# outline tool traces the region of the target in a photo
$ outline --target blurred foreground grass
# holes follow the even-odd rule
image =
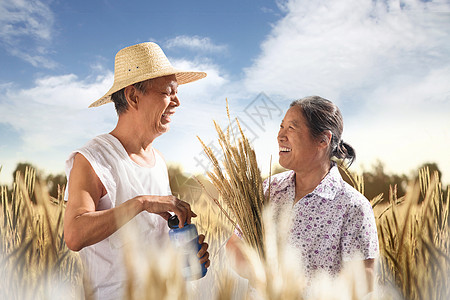
[[[4,186],[0,187],[0,203],[1,207],[0,220],[0,272],[2,276],[0,282],[0,299],[58,299],[62,294],[75,299],[82,297],[82,283],[81,262],[77,254],[68,249],[63,238],[63,227],[64,203],[61,192],[58,198],[50,197],[44,183],[35,182],[35,169],[27,168],[24,174],[17,173],[11,192]]]
[[[326,278],[314,282],[314,286],[308,288],[316,292],[305,294],[306,282],[301,275],[297,276],[289,257],[283,250],[274,228],[266,228],[267,258],[262,262],[257,255],[251,257],[254,276],[249,283],[250,289],[232,273],[222,247],[234,228],[211,200],[211,196],[217,198],[217,193],[207,181],[186,177],[179,173],[171,175],[172,189],[175,194],[191,203],[199,217],[195,220],[200,232],[206,233],[212,264],[207,276],[187,288],[174,268],[169,268],[161,261],[171,261],[170,253],[164,253],[165,257],[149,255],[147,276],[139,292],[129,283],[125,299],[229,299],[237,296],[237,290],[243,290],[239,297],[263,299],[357,299],[363,296],[358,294],[359,274],[357,269],[346,270],[344,275],[332,283]],[[389,196],[389,204],[381,204],[382,195],[372,200],[378,228],[381,255],[377,269],[377,283],[375,292],[367,299],[450,299],[449,209],[449,195],[443,193],[437,173],[431,174],[427,168],[420,171],[420,181],[409,185],[405,196],[397,198],[394,186]],[[57,198],[50,197],[45,188],[45,183],[34,182],[34,169],[27,169],[23,175],[17,175],[11,191],[1,186],[0,239],[0,299],[83,299],[81,263],[78,254],[67,249],[63,239],[63,226],[64,202],[61,195]],[[349,174],[356,188],[363,191],[363,178]],[[130,282],[136,279],[130,269]],[[207,296],[203,293],[198,290],[208,290]],[[129,269],[135,268],[129,263]]]

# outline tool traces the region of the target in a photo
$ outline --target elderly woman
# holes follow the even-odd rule
[[[301,255],[303,269],[306,275],[311,278],[321,270],[333,276],[337,275],[342,269],[344,262],[351,260],[363,260],[368,278],[369,286],[372,281],[374,266],[374,260],[378,254],[378,239],[373,211],[368,200],[341,178],[337,165],[331,158],[348,160],[351,165],[355,157],[355,151],[350,145],[342,141],[343,119],[338,107],[328,100],[315,96],[293,101],[281,123],[278,135],[279,153],[279,162],[282,167],[291,170],[273,176],[264,182],[264,190],[277,212],[287,205],[292,208],[292,224],[288,237],[288,243]],[[227,249],[233,249],[237,239],[234,235],[227,245]]]

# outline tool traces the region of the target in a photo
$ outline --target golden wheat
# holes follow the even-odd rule
[[[292,259],[279,236],[288,231],[278,227],[264,226],[264,259],[254,247],[248,247],[245,251],[250,258],[253,274],[248,291],[244,282],[232,273],[222,247],[227,238],[232,232],[232,225],[216,206],[211,204],[205,192],[192,196],[192,204],[199,217],[195,220],[200,232],[205,232],[214,249],[211,253],[212,265],[206,277],[197,282],[195,291],[182,279],[176,266],[176,255],[168,251],[147,251],[148,260],[128,263],[127,268],[129,273],[127,294],[124,299],[228,299],[237,295],[237,299],[358,299],[362,297],[358,288],[361,283],[357,266],[345,270],[337,280],[331,281],[327,278],[319,278],[308,288],[301,272],[293,267]],[[397,198],[394,186],[388,198],[390,202],[386,208],[379,207],[376,214],[381,253],[378,269],[378,281],[372,299],[450,299],[449,208],[449,193],[444,193],[437,173],[431,174],[426,168],[420,172],[420,183],[411,183],[405,196]],[[59,298],[54,294],[63,287],[63,296],[68,299],[67,290],[72,298],[82,298],[81,283],[81,267],[78,255],[66,249],[62,235],[62,220],[64,204],[60,199],[50,198],[42,183],[34,181],[33,170],[28,170],[23,178],[17,177],[11,192],[5,187],[1,187],[0,240],[1,257],[0,272],[4,274],[0,289],[0,299],[38,299]],[[380,203],[381,195],[371,200],[372,205]],[[362,179],[353,178],[357,186],[363,187]],[[137,287],[134,283],[137,278],[141,283]],[[138,267],[145,272],[136,272]],[[237,293],[240,288],[245,291]]]
[[[420,185],[411,184],[408,191],[404,197],[397,199],[395,192],[391,192],[389,207],[379,215],[377,220],[381,253],[380,284],[392,284],[398,287],[404,299],[450,299],[450,285],[449,276],[450,272],[449,229],[448,217],[449,213],[449,195],[444,196],[437,172],[430,176],[428,169],[421,169],[420,174]],[[419,204],[420,191],[425,199]]]
[[[2,237],[0,241],[0,266],[2,274],[8,274],[1,282],[0,299],[48,299],[59,290],[69,293],[67,297],[77,298],[81,297],[81,275],[80,270],[81,266],[78,256],[69,251],[64,242],[62,225],[63,219],[64,204],[61,198],[57,199],[51,198],[41,183],[35,184],[35,170],[28,168],[23,176],[18,172],[10,194],[5,186],[1,188],[1,194],[0,233]]]
[[[230,222],[238,225],[237,229],[242,234],[244,241],[256,249],[261,257],[264,257],[264,225],[262,219],[262,211],[267,200],[264,195],[263,191],[261,174],[256,161],[256,156],[237,119],[236,121],[240,134],[239,140],[230,133],[231,119],[230,120],[230,126],[225,134],[218,124],[214,122],[215,128],[219,138],[218,140],[223,151],[223,159],[220,163],[211,149],[199,138],[205,152],[212,164],[213,171],[208,171],[207,174],[226,204],[227,208],[231,211],[235,220],[230,218]],[[215,199],[215,203],[221,207],[219,200]],[[226,211],[222,207],[221,211]]]

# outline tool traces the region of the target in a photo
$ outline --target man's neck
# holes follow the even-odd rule
[[[109,133],[119,140],[131,159],[139,165],[146,167],[150,167],[154,165],[155,159],[152,144],[154,139],[158,136],[142,132],[141,128],[135,127],[133,122],[124,122],[124,120],[119,117],[119,121],[113,131]]]

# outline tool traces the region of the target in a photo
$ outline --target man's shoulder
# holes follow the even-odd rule
[[[105,172],[113,168],[113,165],[122,158],[123,154],[115,143],[115,141],[111,138],[112,136],[108,134],[103,134],[95,137],[86,142],[84,145],[75,150],[71,153],[66,161],[66,168],[70,171],[74,164],[87,163],[97,172],[101,169]]]
[[[102,145],[114,143],[114,138],[112,135],[108,134],[101,134],[92,138],[85,143],[83,147],[87,147],[95,145]]]

